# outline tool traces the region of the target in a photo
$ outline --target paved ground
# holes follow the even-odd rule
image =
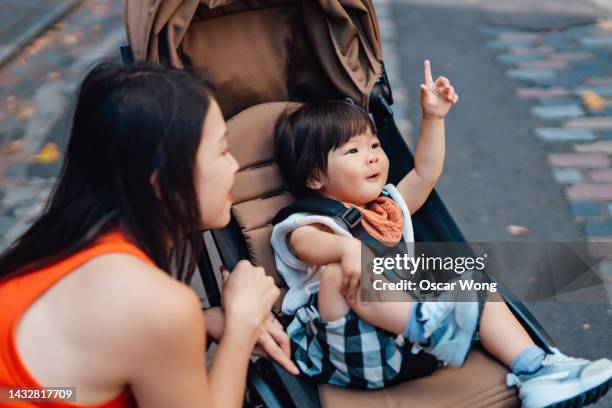
[[[610,165],[612,116],[611,89],[612,33],[607,22],[596,25],[603,10],[583,1],[495,1],[397,0],[392,2],[392,24],[396,29],[394,47],[398,55],[401,81],[406,94],[403,98],[408,120],[414,129],[411,141],[416,140],[420,113],[418,87],[422,77],[422,60],[430,58],[435,76],[444,75],[452,80],[462,100],[447,119],[447,158],[444,175],[439,184],[438,191],[470,241],[559,241],[608,240],[612,233],[610,217],[611,188]],[[612,359],[612,309],[602,298],[599,302],[567,303],[532,303],[530,308],[565,353],[591,358],[605,356]],[[612,396],[608,396],[596,406],[612,407]],[[612,284],[610,273],[604,272],[603,277]]]
[[[5,0],[0,3],[0,66],[4,63],[8,61],[26,45],[32,40],[43,33],[49,26],[62,18],[77,5],[79,4],[81,0]]]
[[[68,120],[78,83],[94,62],[102,58],[115,57],[119,54],[118,47],[125,42],[122,3],[110,0],[85,0],[68,15],[37,38],[0,69],[0,250],[14,240],[40,211],[58,172],[68,132]],[[15,41],[20,37],[14,34],[9,40]],[[18,4],[24,9],[28,2]],[[3,3],[5,9],[11,5]],[[34,18],[32,25],[38,24]],[[8,44],[7,36],[3,41]],[[2,19],[6,20],[4,13]]]

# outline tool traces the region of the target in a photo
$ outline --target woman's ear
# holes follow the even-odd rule
[[[158,199],[161,199],[161,195],[160,190],[158,178],[158,172],[156,171],[154,172],[153,172],[149,179],[150,182],[155,194]]]

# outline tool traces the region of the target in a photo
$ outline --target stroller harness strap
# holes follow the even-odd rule
[[[372,249],[376,255],[381,256],[389,251],[392,246],[387,245],[382,242],[366,231],[361,222],[363,217],[359,210],[354,207],[347,208],[342,202],[327,197],[317,196],[302,198],[285,207],[279,211],[273,220],[273,226],[278,224],[293,214],[303,212],[336,217],[344,223],[351,234],[365,245]],[[382,196],[390,197],[384,190]],[[401,236],[399,243],[406,242]]]
[[[351,231],[357,227],[363,217],[359,211],[354,207],[346,208],[341,202],[327,197],[314,196],[301,199],[287,206],[280,210],[273,220],[274,225],[278,224],[291,215],[300,212],[310,212],[318,214],[337,217],[341,219]]]
[[[295,213],[309,213],[339,218],[345,224],[350,234],[359,240],[377,257],[388,257],[406,251],[411,254],[413,249],[406,245],[403,235],[397,244],[389,245],[382,242],[367,231],[361,222],[363,218],[359,210],[354,207],[347,208],[342,202],[327,197],[313,196],[301,199],[281,209],[273,220],[273,225],[277,225]],[[421,280],[426,280],[430,282],[446,282],[451,278],[443,276],[436,277],[433,272],[425,269],[420,269],[411,275],[410,279],[417,283]],[[384,268],[383,275],[390,282],[397,283],[405,279],[405,274],[399,273],[393,268]],[[411,293],[415,300],[424,301],[424,295],[440,295],[443,290],[430,290],[421,292],[417,290]],[[381,195],[392,199],[384,189]]]

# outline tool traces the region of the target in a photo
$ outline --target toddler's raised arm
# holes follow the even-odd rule
[[[419,140],[417,144],[415,155],[415,167],[400,182],[397,187],[406,202],[411,214],[415,213],[424,203],[434,187],[442,172],[445,154],[445,126],[444,119],[452,106],[457,103],[459,98],[449,80],[444,77],[438,77],[434,83],[432,76],[430,63],[427,59],[424,63],[424,84],[421,84],[421,96],[422,118]]]

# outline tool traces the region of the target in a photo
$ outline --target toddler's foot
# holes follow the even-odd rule
[[[507,374],[507,386],[517,385],[519,389],[519,394],[523,407],[528,408],[559,407],[580,407],[593,403],[606,393],[612,382],[612,361],[604,358],[593,362],[583,359],[569,357],[554,349],[554,353],[546,356],[540,369],[531,374]]]

